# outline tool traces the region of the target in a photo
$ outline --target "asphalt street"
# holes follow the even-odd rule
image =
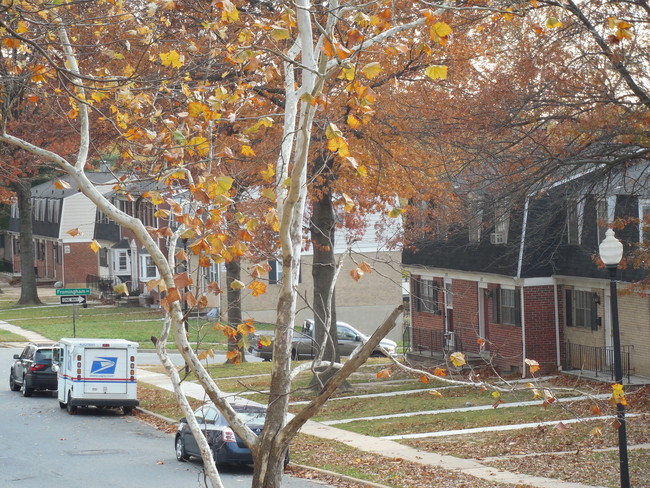
[[[47,392],[35,392],[31,398],[25,398],[18,392],[10,391],[8,381],[13,354],[19,353],[20,349],[0,349],[0,379],[5,378],[0,385],[0,411],[3,417],[0,430],[0,487],[30,488],[45,486],[52,488],[101,488],[131,486],[159,488],[203,487],[202,464],[198,461],[180,463],[174,458],[173,435],[164,433],[131,417],[125,417],[115,410],[80,409],[78,415],[70,415],[60,408],[55,394]],[[222,470],[222,480],[225,488],[241,488],[250,486],[252,478],[252,467],[244,466]],[[285,475],[282,485],[291,488],[324,488],[321,484]]]

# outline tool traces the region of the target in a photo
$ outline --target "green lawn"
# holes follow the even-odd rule
[[[27,340],[25,337],[15,334],[5,330],[0,329],[0,342],[26,342]]]
[[[64,337],[75,337],[121,338],[139,342],[141,348],[153,348],[151,336],[159,336],[162,328],[162,311],[140,307],[126,308],[92,306],[86,309],[68,306],[38,306],[19,309],[15,307],[0,309],[0,318],[12,324],[38,333],[54,341]],[[194,319],[190,320],[189,338],[191,342],[199,341],[216,348],[225,347],[225,339],[222,332],[213,331],[213,324],[203,319]]]

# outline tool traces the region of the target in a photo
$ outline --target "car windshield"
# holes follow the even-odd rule
[[[235,408],[237,414],[246,424],[255,423],[263,423],[265,420],[266,410],[258,407],[247,407],[245,408]]]
[[[52,361],[53,352],[52,349],[41,349],[36,351],[35,357],[35,361],[43,363],[51,363]]]

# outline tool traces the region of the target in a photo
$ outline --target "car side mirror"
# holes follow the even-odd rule
[[[362,342],[362,337],[358,335],[356,336],[355,337],[355,341],[358,342]]]
[[[14,354],[13,357],[13,359],[20,359],[20,355],[16,354]]]
[[[183,417],[179,419],[179,423],[187,423],[187,419],[184,417]]]

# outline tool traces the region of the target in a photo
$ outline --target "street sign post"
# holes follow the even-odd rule
[[[68,304],[72,304],[73,337],[76,337],[76,325],[77,305],[82,305],[82,307],[87,308],[86,296],[90,294],[90,288],[62,288],[55,290],[56,295],[60,297],[60,303],[63,305]]]
[[[56,296],[71,295],[90,295],[90,288],[73,288],[65,289],[67,288],[63,288],[61,289],[57,289],[55,290]]]
[[[63,304],[78,304],[85,305],[86,303],[86,298],[85,296],[73,295],[68,295],[64,296],[60,296],[60,303]]]

